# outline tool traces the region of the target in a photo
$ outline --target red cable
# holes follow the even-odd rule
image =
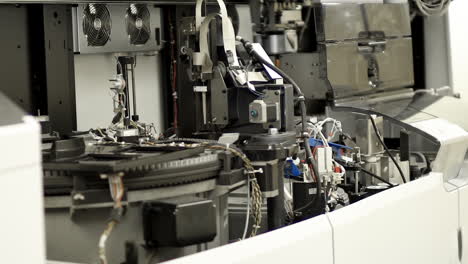
[[[309,164],[309,168],[312,176],[315,182],[317,182],[317,178],[314,172],[313,168],[311,164]]]

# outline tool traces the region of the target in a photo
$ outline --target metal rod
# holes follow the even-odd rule
[[[284,162],[279,162],[278,169],[278,195],[275,197],[267,198],[267,208],[268,226],[268,230],[270,231],[278,229],[284,226],[285,223],[286,213],[284,206]],[[264,175],[268,177],[272,177],[272,175]]]
[[[135,83],[134,68],[134,64],[131,64],[130,71],[131,71],[132,83],[132,88],[133,106],[133,115],[136,116],[137,116],[137,112],[136,97],[136,88]]]
[[[355,193],[358,194],[360,193],[359,188],[359,171],[355,171],[354,173],[355,179]]]
[[[203,124],[207,125],[207,114],[206,97],[206,92],[202,92],[202,103],[203,119]]]
[[[121,71],[122,76],[125,81],[126,85],[125,90],[125,98],[126,96],[125,105],[125,117],[130,119],[131,117],[130,104],[130,100],[128,80],[128,66],[125,60],[125,57],[118,57],[121,67],[121,69],[118,68],[118,72],[120,69]]]

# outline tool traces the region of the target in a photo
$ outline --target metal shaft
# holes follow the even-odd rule
[[[135,77],[134,75],[135,71],[134,70],[134,64],[131,64],[130,71],[131,71],[132,79],[132,88],[133,106],[133,115],[137,116],[137,112],[136,95]]]
[[[358,194],[360,193],[359,188],[359,171],[355,171],[354,173],[355,179],[355,193]]]
[[[202,103],[203,119],[203,124],[207,124],[207,114],[206,97],[206,92],[202,92]]]
[[[121,73],[124,80],[125,80],[126,86],[124,91],[126,99],[125,102],[125,116],[126,118],[130,118],[131,117],[130,106],[130,98],[128,80],[128,66],[126,62],[125,57],[118,57],[118,59],[120,63],[121,68],[118,67],[118,71],[117,71],[120,75]]]
[[[278,193],[277,197],[267,198],[268,230],[271,231],[283,227],[285,223],[286,214],[284,206],[284,162],[281,162],[278,166],[279,171],[278,174]]]

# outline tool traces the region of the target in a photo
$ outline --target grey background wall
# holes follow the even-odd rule
[[[107,127],[110,123],[113,117],[112,95],[111,95],[109,78],[110,80],[115,76],[116,64],[116,60],[113,54],[93,54],[91,55],[75,55],[76,97],[77,107],[77,124],[78,130],[86,130],[97,127]],[[162,93],[161,76],[161,58],[160,53],[152,56],[145,56],[141,55],[137,56],[137,64],[135,70],[138,112],[141,121],[148,123],[154,123],[158,131],[161,131],[163,123]]]
[[[464,0],[456,0],[453,1],[449,10],[448,17],[449,44],[451,71],[452,84],[455,92],[459,93],[463,96],[468,96],[468,50],[466,44],[468,40],[468,20],[467,22],[468,1]]]

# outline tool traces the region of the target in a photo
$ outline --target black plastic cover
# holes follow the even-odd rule
[[[160,247],[166,246],[171,247],[179,247],[208,242],[213,240],[217,234],[216,213],[215,206],[212,200],[205,200],[194,197],[183,201],[157,202],[148,202],[143,205],[143,220],[144,238],[147,246]]]
[[[316,183],[297,182],[293,182],[293,202],[294,211],[296,212],[295,219],[296,222],[308,219],[325,213],[325,203],[323,194],[317,197],[316,187]]]

